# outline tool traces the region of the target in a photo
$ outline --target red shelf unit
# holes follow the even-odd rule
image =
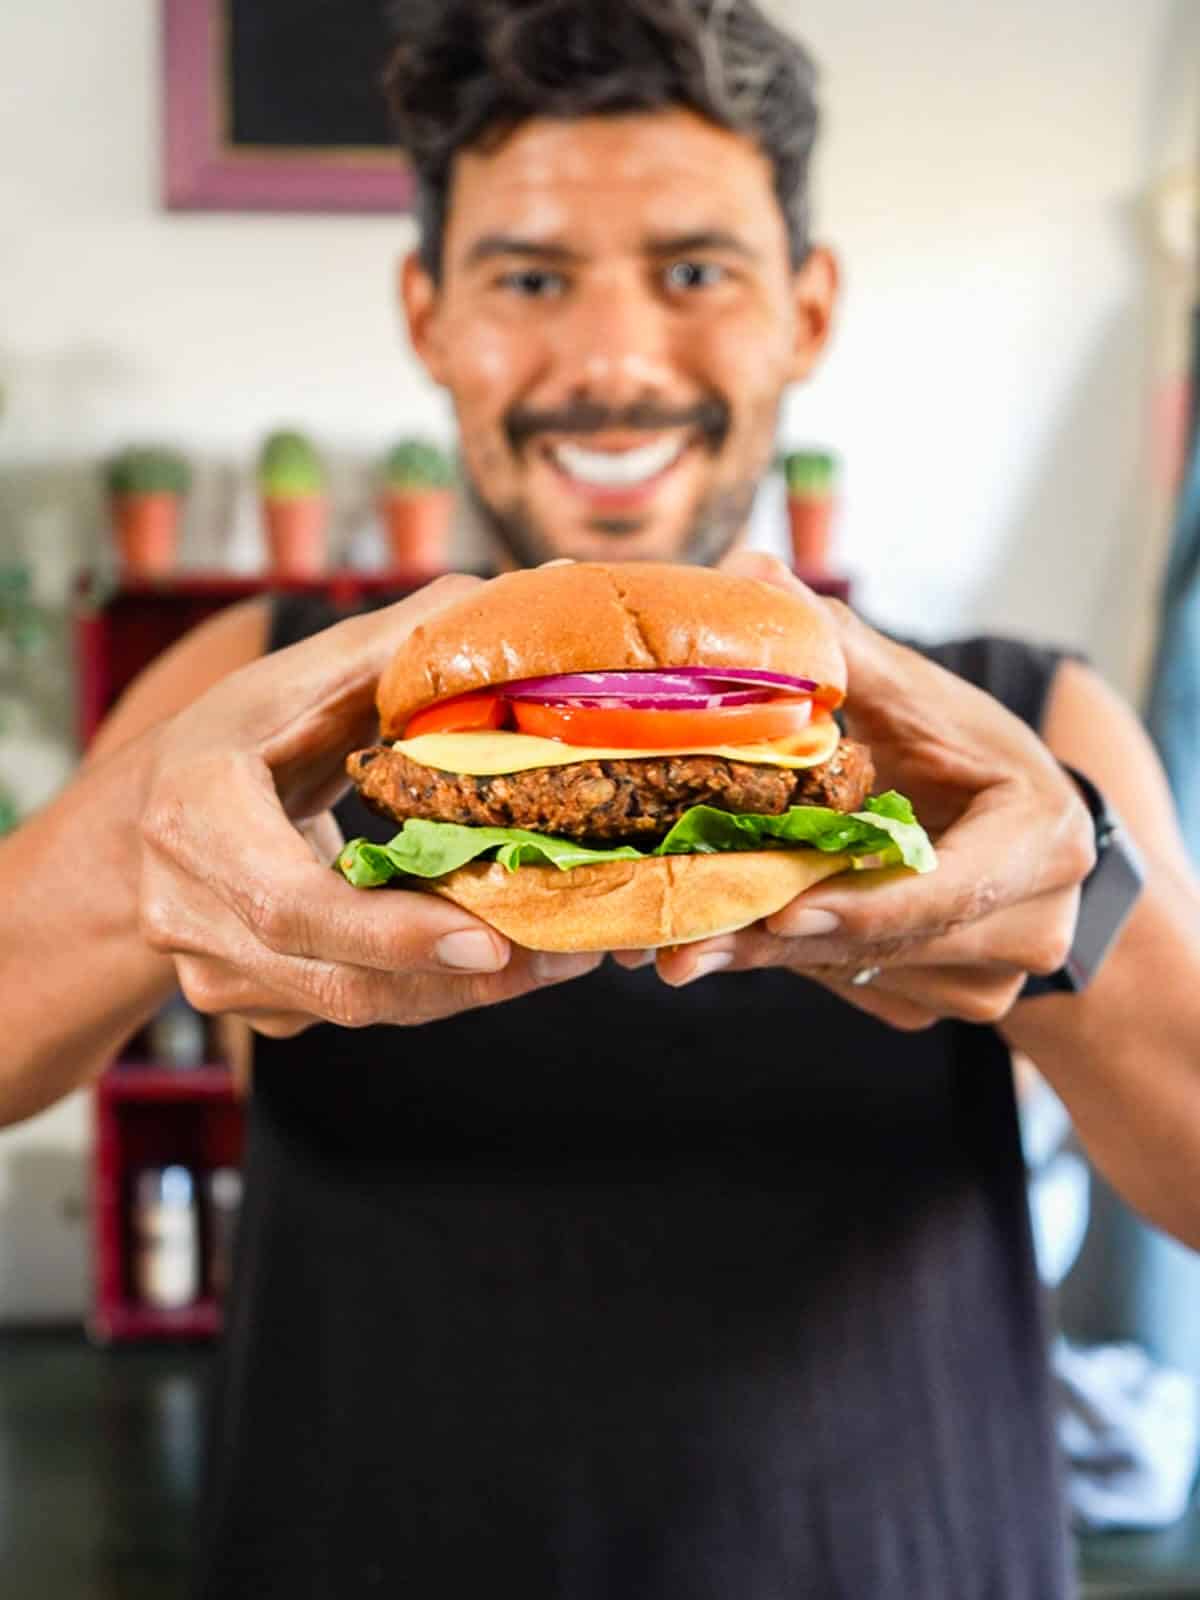
[[[217,1166],[240,1164],[244,1114],[230,1069],[221,1065],[175,1070],[129,1059],[108,1069],[97,1082],[93,1105],[94,1143],[92,1163],[92,1302],[87,1321],[88,1334],[98,1343],[211,1338],[221,1327],[222,1306],[209,1294],[186,1308],[164,1312],[134,1299],[131,1272],[131,1178],[138,1167],[180,1161],[198,1174]],[[120,694],[155,657],[203,620],[237,601],[271,593],[299,593],[327,597],[337,609],[348,611],[381,596],[407,593],[426,580],[409,573],[336,571],[315,580],[291,580],[194,571],[177,573],[163,580],[124,580],[115,585],[93,572],[80,575],[75,588],[74,627],[80,747],[85,748]]]

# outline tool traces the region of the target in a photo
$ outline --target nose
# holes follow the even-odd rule
[[[643,286],[619,278],[593,285],[576,296],[568,315],[561,321],[555,346],[556,382],[570,399],[584,399],[618,409],[673,391],[679,385],[675,376],[668,313]]]

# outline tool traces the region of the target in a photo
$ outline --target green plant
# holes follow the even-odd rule
[[[45,617],[33,598],[31,576],[28,567],[18,565],[0,566],[0,639],[10,640],[18,655],[29,657],[46,638]],[[15,798],[7,788],[0,784],[0,836],[12,831],[19,821],[19,812]],[[0,713],[4,705],[0,701]]]
[[[271,434],[264,443],[258,460],[258,482],[261,493],[268,498],[305,498],[323,493],[326,479],[323,464],[307,437],[294,430],[280,430]]]
[[[174,450],[155,446],[128,447],[107,462],[105,470],[108,489],[113,495],[170,494],[179,497],[186,495],[190,486],[190,469],[184,457]]]
[[[426,440],[412,438],[399,441],[389,450],[383,462],[382,477],[386,488],[399,494],[451,488],[455,481],[455,472],[452,460],[440,447]]]
[[[837,470],[837,457],[829,451],[807,449],[783,454],[781,464],[789,495],[812,498],[827,498],[832,494]]]
[[[27,656],[43,641],[46,631],[45,621],[42,612],[33,599],[31,575],[27,567],[19,565],[0,566],[0,637],[9,638],[19,654]]]

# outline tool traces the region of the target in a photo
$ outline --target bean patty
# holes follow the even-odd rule
[[[479,826],[519,827],[595,845],[648,844],[659,841],[689,808],[702,803],[733,813],[780,814],[793,805],[818,803],[842,811],[860,810],[875,780],[869,748],[844,738],[831,760],[818,767],[798,771],[698,755],[590,761],[490,777],[453,774],[418,764],[383,744],[351,755],[346,768],[370,809],[399,823],[413,817]]]

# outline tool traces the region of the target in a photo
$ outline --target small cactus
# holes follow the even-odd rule
[[[308,439],[297,431],[282,430],[271,434],[263,444],[258,463],[258,484],[263,497],[275,499],[297,499],[321,495],[325,488],[325,473],[322,463]]]
[[[820,450],[803,450],[785,453],[781,463],[789,495],[810,498],[824,498],[832,495],[837,469],[837,459],[831,452]]]
[[[452,487],[455,481],[454,466],[449,456],[438,446],[425,440],[414,438],[400,441],[391,448],[383,460],[382,477],[385,488],[394,493],[416,493],[432,490],[443,490]]]
[[[189,491],[191,475],[187,460],[176,451],[154,446],[129,447],[107,461],[105,472],[109,492],[113,495],[137,495],[168,494],[181,498]]]

